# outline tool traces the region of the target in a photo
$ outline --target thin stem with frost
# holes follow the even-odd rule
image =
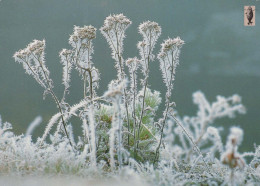
[[[93,109],[93,105],[90,105],[90,108],[88,114],[90,126],[91,138],[91,151],[92,149],[91,156],[91,160],[92,164],[94,167],[95,169],[96,167],[96,141],[95,126],[94,116]]]
[[[80,27],[76,26],[74,27],[74,31],[72,35],[70,37],[69,42],[73,48],[74,56],[74,63],[76,67],[76,68],[82,76],[83,82],[83,97],[87,99],[87,93],[89,93],[90,99],[93,99],[96,94],[95,89],[96,88],[98,87],[99,75],[98,71],[93,65],[91,54],[93,54],[94,50],[93,49],[93,44],[92,40],[96,38],[96,30],[97,29],[90,25],[88,26]],[[88,89],[86,85],[88,81],[89,87],[88,85]]]
[[[117,71],[117,75],[118,79],[122,82],[125,78],[124,65],[124,61],[122,56],[123,50],[123,40],[125,37],[125,32],[128,27],[131,23],[131,21],[122,14],[117,14],[115,15],[111,15],[106,18],[104,22],[104,24],[100,29],[100,30],[102,34],[106,39],[109,44],[111,49],[112,49],[112,54],[113,60],[114,58],[116,62],[115,66]],[[129,118],[128,101],[126,93],[126,89],[124,87],[123,94],[124,104],[126,112],[127,126],[128,131],[130,131],[130,122]],[[129,145],[130,137],[129,134],[127,138],[128,145]]]
[[[199,155],[200,156],[201,156],[204,163],[207,169],[208,173],[212,174],[211,173],[211,172],[208,166],[208,165],[205,160],[204,157],[201,152],[199,148],[194,141],[191,136],[184,127],[176,118],[172,113],[171,116],[174,120],[178,126],[180,126],[188,138],[192,143],[196,150]]]
[[[139,32],[143,37],[143,41],[142,41],[138,43],[138,47],[142,62],[142,72],[144,76],[143,82],[142,83],[144,87],[143,89],[142,104],[140,117],[138,126],[137,135],[137,141],[135,151],[137,150],[139,146],[140,134],[141,126],[144,114],[145,108],[145,104],[146,92],[148,84],[149,70],[150,61],[152,61],[154,57],[152,53],[155,46],[156,42],[159,37],[161,33],[161,27],[155,22],[147,21],[139,25]]]
[[[41,61],[41,60],[36,57],[35,57],[40,64],[40,66],[41,66],[44,73],[45,78],[46,78],[48,83],[47,84],[48,88],[47,91],[49,91],[53,98],[58,108],[60,113],[61,113],[61,117],[64,129],[64,131],[68,139],[71,146],[73,147],[73,146],[69,137],[66,127],[66,123],[64,117],[63,111],[62,110],[61,105],[59,100],[55,94],[52,89],[52,87],[50,83],[51,82],[48,78],[50,77],[48,77],[44,67],[43,66],[42,62]]]
[[[130,76],[130,89],[129,93],[133,96],[131,96],[132,106],[132,116],[134,121],[133,122],[133,129],[134,147],[134,152],[136,152],[136,127],[137,123],[136,112],[136,105],[137,87],[137,82],[136,84],[137,78],[137,70],[141,61],[139,60],[135,57],[136,58],[129,58],[126,62],[127,67],[128,65]],[[136,153],[134,153],[134,156],[136,156]]]
[[[33,76],[40,85],[45,89],[44,94],[50,93],[56,104],[58,108],[61,115],[63,125],[65,133],[72,147],[72,145],[69,136],[66,129],[66,124],[60,102],[59,100],[54,93],[52,89],[53,87],[53,83],[49,76],[49,72],[45,64],[44,57],[45,44],[45,40],[41,41],[37,40],[34,40],[33,42],[28,45],[25,49],[19,51],[14,54],[15,61],[19,63],[23,63],[23,65],[25,69],[28,74]]]
[[[166,85],[167,89],[166,93],[165,110],[163,113],[163,118],[159,120],[160,132],[160,138],[159,143],[156,149],[154,161],[154,163],[158,161],[159,155],[159,150],[163,140],[163,134],[166,121],[168,116],[169,108],[175,104],[170,102],[170,98],[172,94],[173,86],[173,82],[175,78],[175,74],[176,68],[179,63],[179,59],[180,49],[184,43],[178,36],[177,38],[171,39],[170,38],[164,41],[161,45],[162,46],[160,52],[157,56],[160,62],[160,66],[164,82]]]

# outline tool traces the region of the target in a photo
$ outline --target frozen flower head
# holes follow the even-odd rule
[[[15,61],[19,62],[19,63],[26,59],[27,55],[28,57],[29,52],[27,50],[23,49],[24,50],[20,50],[15,53],[13,57],[14,57]]]
[[[158,39],[161,33],[161,27],[155,22],[147,21],[139,25],[138,29],[143,38],[143,41],[138,42],[137,46],[139,50],[140,55],[142,58],[143,63],[142,64],[143,69],[142,71],[144,74],[148,71],[146,62],[147,63],[150,62],[146,59],[148,59],[152,61],[154,60],[153,50]]]
[[[114,14],[109,16],[105,19],[103,27],[100,28],[101,32],[106,32],[106,33],[112,30],[113,29],[123,29],[125,30],[132,22],[122,14]]]
[[[243,130],[237,127],[232,127],[230,130],[230,135],[228,137],[228,143],[233,146],[239,146],[241,143],[243,139]]]
[[[168,92],[169,92],[170,95],[171,90],[173,87],[173,83],[172,83],[175,77],[175,72],[176,68],[179,63],[180,48],[181,48],[184,43],[185,42],[178,37],[173,39],[170,38],[166,40],[161,44],[161,48],[160,52],[157,56],[160,62],[160,67],[163,77],[165,85],[166,84]]]
[[[49,71],[45,64],[44,54],[45,46],[45,40],[39,41],[41,40],[35,40],[29,44],[25,49],[20,50],[14,54],[15,61],[19,63],[22,63],[25,70],[27,74],[32,75],[35,79],[41,86],[45,88],[48,87],[49,89],[54,87],[53,86],[52,81],[49,77]]]
[[[71,47],[76,47],[78,43],[83,44],[87,44],[85,43],[96,38],[96,28],[90,25],[82,27],[74,26],[74,31],[72,35],[70,36],[69,41],[69,43],[73,46]]]
[[[245,159],[244,161],[243,157],[236,153],[230,152],[228,152],[228,151],[224,153],[221,158],[222,163],[229,166],[231,169],[239,167],[237,168],[243,168],[245,165]]]
[[[245,161],[237,151],[237,146],[241,144],[243,137],[243,130],[237,127],[232,127],[230,130],[230,134],[228,137],[227,143],[226,146],[226,152],[222,154],[221,159],[223,164],[225,164],[229,165],[230,168],[237,168],[235,167],[243,168],[245,164]]]
[[[73,50],[63,49],[59,54],[60,57],[67,57],[71,56],[73,52],[71,51]]]
[[[44,55],[45,44],[45,40],[39,41],[41,40],[34,40],[33,42],[29,44],[25,50],[27,50],[27,53],[36,55],[38,57],[40,57]]]
[[[40,57],[44,54],[45,44],[45,40],[39,41],[41,40],[34,40],[33,42],[28,45],[25,49],[21,50],[20,50],[13,55],[15,56],[13,56],[17,62],[23,62],[20,60],[25,60],[29,58],[32,55],[37,55],[35,56]]]
[[[45,40],[39,41],[41,40],[34,40],[33,42],[28,45],[25,49],[20,50],[14,54],[15,61],[20,62],[18,63],[25,62],[31,62],[28,60],[31,60],[33,58],[39,58],[37,59],[43,58],[44,54],[45,46]]]
[[[39,41],[41,40],[34,40],[33,42],[28,45],[27,49],[31,52],[39,53],[40,54],[44,51],[45,47],[45,40]]]
[[[161,28],[158,23],[149,21],[147,21],[139,25],[139,33],[143,35],[143,36],[149,34],[151,34],[157,37],[158,38],[160,36],[161,32]]]
[[[126,60],[126,64],[129,65],[135,64],[136,63],[140,63],[140,59],[139,61],[137,57],[133,57],[135,58],[128,58],[130,59]]]
[[[176,49],[180,49],[184,43],[184,41],[179,38],[181,37],[179,37],[172,39],[170,38],[164,41],[165,42],[161,44],[161,50],[158,56],[158,57],[163,58],[165,58],[167,55],[168,54],[174,51],[176,51]]]
[[[125,37],[125,31],[132,22],[122,14],[114,14],[116,15],[111,15],[106,18],[104,22],[104,24],[100,29],[101,32],[108,42],[112,51],[112,56],[116,53],[120,53],[122,52],[123,44],[123,40]]]
[[[124,66],[124,64],[122,55],[123,51],[123,41],[125,37],[125,32],[128,27],[131,23],[131,21],[122,14],[118,14],[114,15],[111,15],[106,18],[104,22],[104,24],[100,29],[100,30],[102,34],[106,39],[112,51],[112,54],[111,52],[112,57],[115,61],[115,67],[117,71],[117,75],[118,77],[122,82],[125,77]]]
[[[141,62],[138,58],[134,57],[135,58],[130,58],[126,60],[126,64],[129,68],[129,69],[131,72],[136,71],[138,67]]]

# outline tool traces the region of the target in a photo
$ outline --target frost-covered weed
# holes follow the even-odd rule
[[[96,28],[92,26],[75,26],[72,34],[69,39],[70,49],[63,49],[59,54],[63,68],[62,82],[64,86],[64,92],[62,98],[58,99],[53,90],[53,82],[45,62],[45,41],[35,40],[24,49],[14,53],[15,61],[23,65],[26,73],[32,76],[44,88],[44,96],[50,94],[57,105],[59,112],[53,115],[47,124],[42,136],[35,142],[30,138],[34,128],[40,122],[40,118],[34,121],[29,128],[27,134],[16,136],[11,131],[12,127],[10,123],[0,121],[0,173],[33,174],[62,174],[77,175],[94,179],[102,176],[109,179],[114,178],[140,180],[139,184],[162,185],[191,185],[195,184],[218,185],[230,185],[257,184],[260,180],[260,148],[255,146],[255,152],[239,153],[238,148],[242,142],[243,130],[237,127],[232,127],[224,149],[221,134],[222,128],[214,127],[214,121],[219,118],[228,117],[232,118],[237,114],[245,114],[245,109],[238,94],[228,97],[217,96],[216,102],[210,103],[202,92],[198,91],[193,94],[193,102],[199,107],[196,116],[187,116],[181,117],[178,113],[172,98],[176,69],[179,64],[180,51],[184,43],[179,37],[167,39],[161,44],[161,48],[157,56],[162,75],[162,79],[166,86],[165,105],[162,116],[156,122],[155,118],[158,108],[162,101],[160,92],[149,88],[150,63],[156,60],[154,49],[161,32],[161,27],[156,22],[146,21],[137,28],[144,39],[138,43],[139,57],[134,57],[124,60],[123,51],[123,46],[126,30],[131,24],[130,20],[122,14],[108,16],[100,30],[111,48],[111,53],[117,72],[117,79],[111,81],[108,86],[108,91],[99,97],[96,91],[99,84],[99,72],[94,66],[94,50],[93,41],[96,37]],[[73,105],[68,103],[66,97],[69,91],[71,80],[71,72],[74,68],[82,78],[83,88],[82,100]],[[73,117],[79,118],[82,124],[82,134],[78,136],[73,135],[74,124],[69,120]],[[245,156],[253,156],[251,162],[247,163]],[[51,129],[56,125],[56,129]]]

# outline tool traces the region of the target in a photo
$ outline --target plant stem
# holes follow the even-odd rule
[[[136,149],[138,149],[140,137],[140,132],[142,120],[143,119],[144,109],[145,103],[146,91],[148,83],[149,72],[150,56],[152,48],[151,45],[152,45],[151,36],[151,30],[149,36],[149,42],[148,47],[149,45],[149,50],[147,58],[147,63],[145,63],[146,61],[146,57],[144,52],[143,51],[143,56],[145,65],[147,64],[145,75],[145,84],[143,98],[142,103],[142,107],[140,120],[139,122],[137,134],[138,134],[137,138],[138,138],[137,142]],[[147,34],[146,35],[147,37]]]
[[[204,163],[209,174],[210,173],[211,175],[211,172],[204,158],[204,157],[201,152],[199,148],[193,140],[191,136],[184,127],[177,119],[172,113],[171,116],[175,121],[177,124],[178,125],[180,126],[190,141],[191,141],[195,148],[198,154],[201,156]]]
[[[123,81],[125,77],[124,76],[124,72],[122,62],[122,57],[120,52],[119,51],[119,45],[118,34],[116,30],[116,34],[117,44],[116,53],[118,57],[119,64],[121,73],[121,81]],[[128,132],[130,132],[130,128],[129,115],[128,106],[127,99],[126,90],[125,88],[123,89],[124,95],[124,99],[126,112],[127,120],[127,124]],[[128,147],[130,142],[130,137],[128,133],[127,143],[128,141]]]
[[[66,124],[64,119],[64,115],[61,108],[60,103],[58,99],[55,94],[51,88],[50,81],[45,71],[42,63],[40,59],[39,59],[34,55],[35,58],[39,63],[44,73],[45,78],[47,82],[48,90],[51,94],[55,102],[58,107],[59,111],[61,114],[62,121],[65,133],[68,139],[71,146],[73,147],[73,146],[70,139],[66,128]]]

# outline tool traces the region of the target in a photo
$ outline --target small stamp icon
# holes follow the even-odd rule
[[[255,26],[255,14],[256,16],[255,11],[255,6],[244,6],[244,26]]]

